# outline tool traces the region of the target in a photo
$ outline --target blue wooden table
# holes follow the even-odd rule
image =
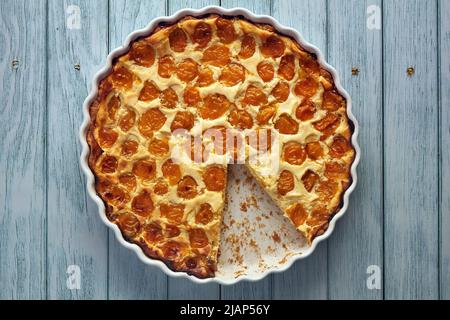
[[[450,1],[446,0],[262,0],[161,1],[153,0],[1,0],[0,8],[0,299],[125,299],[246,298],[277,299],[383,299],[450,298]],[[162,271],[142,264],[133,253],[120,246],[98,217],[96,207],[86,194],[85,181],[78,164],[80,149],[78,131],[82,118],[82,104],[88,92],[93,74],[102,66],[109,51],[120,45],[131,31],[144,27],[153,17],[170,14],[184,7],[201,7],[212,3],[226,7],[243,6],[257,13],[270,14],[284,24],[294,27],[309,41],[319,47],[340,74],[344,86],[353,98],[353,109],[361,127],[359,140],[362,152],[357,189],[351,197],[350,208],[328,241],[321,243],[312,256],[297,263],[286,272],[268,277],[256,283],[240,283],[234,286],[196,285],[188,281],[166,277]],[[73,282],[73,275],[79,275],[80,284]]]

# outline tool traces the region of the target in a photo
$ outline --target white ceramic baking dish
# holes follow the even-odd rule
[[[356,168],[360,159],[360,149],[357,142],[357,138],[359,129],[357,121],[352,113],[351,96],[342,88],[339,78],[335,69],[325,62],[323,54],[317,47],[305,41],[301,35],[294,29],[284,26],[270,16],[264,15],[256,15],[244,8],[225,9],[217,6],[209,6],[198,10],[188,9],[183,9],[168,17],[160,17],[152,20],[146,28],[132,32],[126,39],[122,46],[114,50],[108,55],[105,66],[94,76],[90,93],[84,102],[83,107],[84,120],[80,129],[80,139],[82,147],[82,152],[80,160],[81,167],[87,178],[87,189],[90,196],[98,206],[101,219],[115,234],[118,241],[125,247],[133,250],[144,263],[150,265],[158,267],[168,275],[174,277],[187,278],[197,283],[209,283],[213,282],[225,285],[232,285],[242,280],[256,281],[261,279],[273,272],[282,272],[288,269],[296,260],[308,257],[315,249],[318,243],[329,237],[333,230],[338,219],[343,216],[349,205],[349,197],[357,183]],[[226,239],[233,235],[242,238],[239,233],[245,231],[247,238],[252,238],[259,245],[258,250],[253,246],[246,247],[239,242],[240,259],[233,258],[232,242],[223,241],[221,248],[221,255],[219,261],[219,269],[215,278],[200,279],[182,272],[175,272],[169,269],[163,262],[147,257],[137,245],[127,242],[123,237],[118,227],[107,219],[103,202],[95,190],[95,179],[87,161],[90,150],[86,140],[86,132],[90,120],[89,107],[97,94],[99,82],[111,71],[113,59],[123,54],[128,50],[130,42],[139,37],[149,35],[161,23],[171,24],[185,16],[199,16],[212,13],[231,16],[242,16],[251,21],[258,23],[270,24],[279,32],[293,38],[305,49],[317,55],[319,64],[332,74],[338,91],[347,99],[347,115],[354,125],[354,132],[352,136],[352,143],[356,151],[356,156],[351,168],[352,183],[343,196],[343,206],[332,219],[326,232],[313,240],[311,246],[307,246],[300,236],[286,220],[282,215],[277,213],[277,209],[266,194],[258,187],[242,184],[235,188],[228,188],[228,198],[236,200],[229,203],[227,211],[224,216],[224,222],[229,224],[232,219],[237,219],[239,223],[232,223],[235,227],[224,231],[222,238]],[[261,230],[257,228],[251,228],[253,233],[248,237],[248,229],[246,225],[258,225],[256,218],[263,212],[275,212],[268,217],[264,224],[259,223]],[[288,242],[278,246],[274,245],[274,232],[283,230],[284,238],[290,238]],[[258,205],[249,205],[245,210],[246,219],[240,221],[243,200],[248,202],[249,197],[253,199],[258,198]],[[242,167],[231,168],[231,175],[240,177],[245,174]]]

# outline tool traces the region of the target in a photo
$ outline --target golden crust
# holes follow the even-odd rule
[[[88,163],[96,178],[96,191],[104,201],[108,218],[118,225],[126,239],[140,246],[149,257],[163,261],[172,270],[185,272],[201,278],[214,276],[216,268],[223,208],[225,204],[226,172],[226,158],[220,158],[215,149],[213,154],[221,159],[216,163],[191,161],[185,158],[179,163],[166,163],[172,158],[174,149],[185,143],[187,138],[171,134],[177,128],[185,128],[191,138],[208,128],[220,126],[227,128],[244,126],[248,133],[269,129],[277,134],[279,150],[275,157],[281,162],[277,168],[249,160],[254,148],[245,145],[246,165],[258,181],[309,242],[328,228],[328,223],[341,206],[344,192],[351,184],[350,168],[356,153],[350,141],[354,129],[346,113],[346,101],[336,90],[331,75],[318,64],[315,55],[306,51],[292,38],[279,34],[269,25],[255,24],[242,18],[207,15],[203,17],[186,17],[171,25],[160,25],[148,36],[140,38],[132,43],[128,52],[115,60],[110,74],[101,81],[97,97],[90,107],[91,121],[86,136],[91,150]],[[200,84],[200,71],[211,70],[213,83]],[[185,97],[188,87],[198,90],[200,101],[194,102]],[[274,114],[264,123],[259,117],[265,107],[274,108]],[[222,103],[214,114],[210,113],[209,98]],[[276,92],[279,83],[287,84],[287,98],[283,101],[283,94]],[[268,62],[267,76],[260,73],[259,64],[263,61]],[[243,53],[245,36],[255,47]],[[287,153],[286,147],[293,143],[298,144]],[[233,70],[229,65],[238,65]],[[254,92],[248,92],[253,85]]]

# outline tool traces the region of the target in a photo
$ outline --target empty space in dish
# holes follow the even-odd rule
[[[276,205],[270,197],[259,185],[244,165],[236,164],[228,166],[228,177],[227,200],[228,204],[224,211],[218,269],[216,277],[226,281],[245,276],[257,277],[259,278],[269,271],[281,268],[293,259],[303,253],[309,248],[305,240]]]

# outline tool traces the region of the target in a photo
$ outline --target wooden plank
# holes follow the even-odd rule
[[[450,108],[450,57],[448,53],[450,50],[450,21],[447,16],[450,12],[450,1],[439,1],[439,55],[440,59],[439,63],[440,93],[440,130],[441,142],[440,149],[441,153],[440,158],[440,193],[441,197],[440,202],[441,217],[440,224],[440,295],[441,299],[450,299]]]
[[[46,150],[45,146],[46,138],[46,1],[5,0],[0,2],[0,97],[1,104],[0,115],[2,122],[0,129],[0,202],[2,207],[0,214],[0,299],[41,299],[46,297],[46,239]],[[16,60],[15,67],[11,64]]]
[[[148,266],[141,262],[134,253],[120,245],[111,231],[109,234],[109,299],[165,299],[167,296],[167,276],[158,268]],[[109,13],[110,42],[109,49],[111,50],[123,44],[128,34],[135,30],[145,27],[153,18],[165,15],[166,11],[165,2],[154,0],[137,1],[129,0],[110,1]]]
[[[215,284],[200,285],[196,284],[189,280],[183,279],[177,279],[168,277],[168,299],[218,299],[220,296],[220,286]],[[168,0],[168,14],[170,15],[181,9],[188,8],[201,8],[210,5],[219,5],[219,0],[203,0],[199,1],[191,0]]]
[[[322,242],[311,256],[303,260],[297,261],[288,271],[273,276],[273,299],[327,299],[327,242]],[[310,42],[320,48],[325,55],[327,51],[327,34],[326,25],[327,21],[326,12],[326,1],[322,0],[318,1],[308,0],[297,1],[293,0],[286,1],[282,0],[273,0],[273,17],[277,19],[283,24],[294,28],[299,31],[306,41]]]
[[[359,142],[364,151],[358,169],[358,185],[351,197],[348,211],[338,223],[334,232],[328,243],[329,299],[379,299],[383,297],[382,288],[367,287],[368,270],[369,266],[375,266],[382,270],[383,264],[383,207],[382,192],[383,188],[382,169],[382,30],[377,28],[371,29],[367,28],[367,17],[374,18],[373,14],[378,14],[381,20],[381,1],[345,1],[331,0],[328,4],[328,62],[336,68],[339,73],[342,84],[352,98],[353,111],[360,124]],[[369,8],[370,16],[366,15],[368,6],[376,6],[375,13]],[[360,74],[352,75],[352,68],[357,68]]]
[[[385,149],[384,160],[385,169],[384,180],[385,218],[384,222],[385,264],[385,298],[390,299],[432,299],[438,297],[438,145],[437,44],[436,1],[408,0],[385,1],[383,5],[384,57],[384,140]],[[414,67],[415,73],[407,76],[407,67]]]
[[[271,299],[272,295],[272,276],[268,276],[265,278],[257,282],[241,282],[232,286],[222,286],[221,291],[221,295],[223,299]],[[251,11],[256,14],[263,14],[270,15],[271,11],[271,4],[270,0],[258,1],[247,0],[243,1],[235,0],[222,0],[221,5],[226,8],[243,7]]]
[[[82,117],[82,105],[90,88],[92,76],[107,53],[107,31],[101,28],[107,24],[107,1],[72,0],[68,1],[49,0],[48,5],[48,61],[50,61],[48,68],[48,218],[48,270],[47,274],[48,290],[48,299],[104,299],[107,295],[107,231],[97,214],[97,209],[95,205],[88,207],[85,179],[79,165],[80,146],[77,138]],[[76,289],[77,285],[67,287],[68,269],[72,264],[80,267],[80,288]],[[80,64],[80,70],[75,70],[75,64]]]

